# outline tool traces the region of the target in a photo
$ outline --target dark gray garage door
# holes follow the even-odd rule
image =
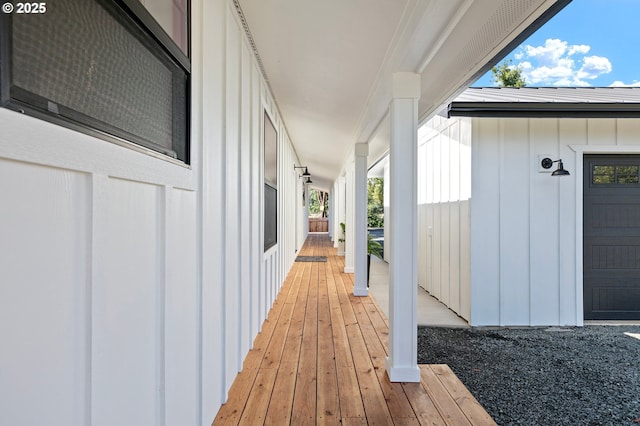
[[[584,156],[584,319],[640,319],[640,156],[614,155]]]

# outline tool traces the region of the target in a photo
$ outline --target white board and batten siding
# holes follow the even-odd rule
[[[291,166],[297,161],[283,124],[230,0],[192,1],[192,165],[186,167],[0,108],[0,339],[0,424],[39,424],[44,417],[50,425],[178,425],[211,423],[267,314],[303,238],[297,218],[302,188]],[[272,118],[279,134],[279,244],[264,254],[263,245],[262,115],[265,108]]]
[[[471,229],[472,325],[519,325],[530,326],[553,325],[583,325],[581,267],[582,181],[582,152],[637,152],[638,138],[640,123],[634,119],[475,118],[472,122],[473,143]],[[539,155],[550,155],[554,161],[560,157],[571,176],[555,177],[539,172]]]
[[[520,118],[445,118],[435,117],[420,129],[418,154],[419,264],[419,284],[474,326],[510,326],[583,325],[582,288],[582,155],[586,153],[640,153],[640,119]],[[559,178],[539,172],[539,155],[551,156],[555,160],[561,158],[572,176]]]
[[[436,116],[418,130],[418,283],[460,316],[468,320],[470,316],[470,291],[469,260],[471,175],[470,177],[471,154],[471,144],[470,121],[465,119],[449,120]]]

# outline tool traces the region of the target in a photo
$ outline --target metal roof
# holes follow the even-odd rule
[[[513,117],[596,117],[609,118],[640,117],[640,87],[535,87],[513,88],[487,87],[483,88],[468,88],[449,105],[448,112],[449,116]]]

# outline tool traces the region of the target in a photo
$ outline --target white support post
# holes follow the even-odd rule
[[[420,382],[420,372],[417,362],[417,190],[416,173],[418,109],[418,100],[420,96],[420,75],[413,73],[394,73],[393,78],[393,98],[390,106],[391,128],[390,155],[390,231],[393,236],[390,249],[389,298],[389,352],[386,367],[391,382]]]
[[[344,273],[355,273],[355,268],[354,256],[355,252],[355,205],[354,192],[355,188],[354,181],[354,164],[352,163],[346,168],[345,185],[345,222],[346,226],[345,245],[345,260]]]
[[[368,143],[357,143],[355,146],[355,189],[354,198],[355,204],[354,215],[355,237],[355,277],[354,296],[368,296],[367,277],[367,172]]]
[[[392,237],[390,226],[391,217],[390,208],[390,199],[389,195],[390,191],[389,188],[390,176],[389,163],[387,162],[384,167],[383,201],[384,207],[384,223],[383,256],[384,260],[388,263],[390,262],[390,256],[389,254]]]
[[[332,201],[334,192],[332,190],[327,193],[327,195],[325,201],[325,203],[329,202],[329,206],[327,210],[328,226],[328,235],[331,241],[333,241],[334,231],[333,227],[334,217],[334,212],[332,206],[333,205]]]
[[[310,202],[309,197],[310,193],[308,185],[303,183],[304,198],[305,200],[303,217],[304,225],[303,225],[305,241],[309,234],[309,208]]]
[[[338,180],[336,179],[333,184],[332,189],[330,203],[330,208],[332,220],[333,236],[332,240],[333,242],[333,247],[338,248],[338,239],[340,238],[339,219],[339,207],[338,209],[339,201]]]
[[[341,228],[340,223],[346,223],[345,204],[345,178],[341,176],[338,180],[337,189],[337,193],[335,201],[337,208],[337,215],[336,219],[337,225],[337,233],[338,237],[337,240],[343,239],[343,241],[346,237],[343,233]],[[338,242],[338,256],[345,256],[345,246],[344,242]]]

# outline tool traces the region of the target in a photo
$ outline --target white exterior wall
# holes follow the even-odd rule
[[[436,116],[419,129],[418,138],[418,284],[463,318],[470,320],[471,285],[470,274],[470,209],[471,187],[471,128],[469,119],[446,119]]]
[[[266,87],[230,0],[192,1],[192,165],[185,167],[4,109],[0,109],[0,309],[3,319],[0,323],[0,424],[37,424],[45,414],[50,425],[162,425],[211,424],[258,331],[304,238],[295,224],[302,188],[292,167],[297,161],[276,107]],[[262,116],[265,107],[279,132],[279,245],[263,254],[263,204]]]
[[[586,153],[639,153],[640,119],[557,119],[473,118],[473,148],[471,225],[472,325],[582,325],[582,155]],[[559,178],[538,172],[540,154],[548,154],[554,159],[562,158],[571,176]]]

